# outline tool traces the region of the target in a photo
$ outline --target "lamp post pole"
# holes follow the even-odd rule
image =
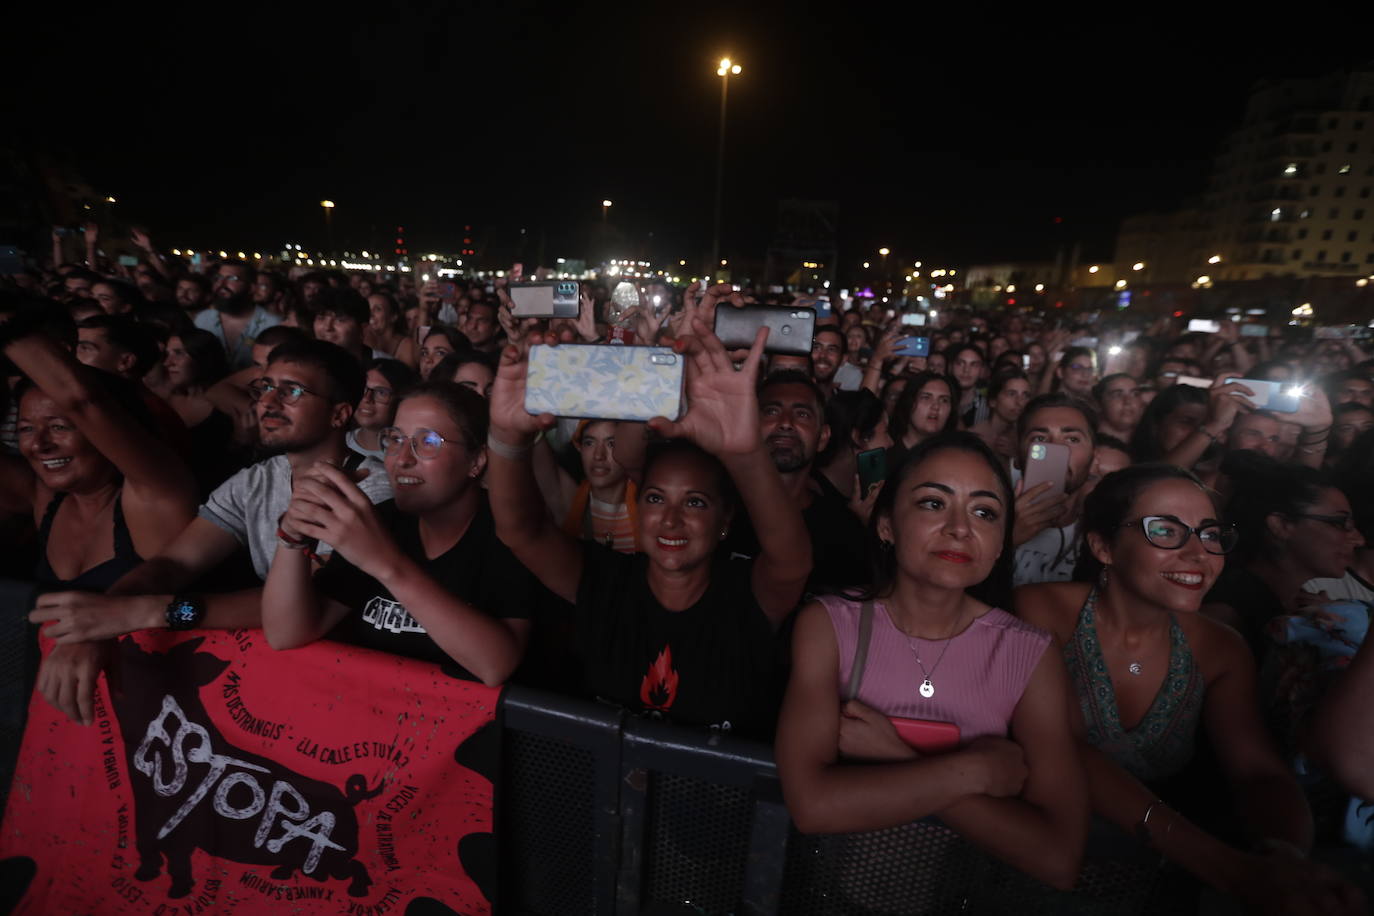
[[[720,61],[716,73],[722,78],[717,157],[716,180],[714,208],[713,235],[710,259],[705,274],[709,278],[713,278],[719,266],[720,258],[720,229],[722,206],[723,178],[723,164],[728,96],[728,80],[731,75],[738,75],[742,68],[727,57]]]

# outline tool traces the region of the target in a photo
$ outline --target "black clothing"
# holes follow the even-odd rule
[[[801,511],[812,544],[812,570],[805,587],[805,594],[812,595],[827,592],[839,592],[872,584],[872,575],[865,547],[866,532],[863,525],[849,508],[847,501],[823,475],[816,474],[812,476],[813,490],[811,504]],[[761,550],[751,519],[742,507],[736,513],[727,536],[720,547],[724,556],[735,559],[753,559]]]
[[[418,517],[399,512],[391,499],[375,507],[402,552],[413,559],[446,590],[490,616],[502,618],[529,618],[540,588],[536,579],[496,536],[491,512],[483,493],[482,502],[465,535],[442,555],[427,560],[420,538]],[[424,628],[384,586],[336,552],[315,578],[315,586],[321,593],[349,606],[350,612],[328,636],[353,645],[455,667],[459,676],[472,680],[479,679],[456,663],[432,640]]]
[[[67,492],[56,492],[47,507],[38,533],[38,560],[35,576],[43,592],[73,590],[103,593],[119,579],[143,561],[136,551],[122,512],[122,492],[115,497],[113,506],[114,556],[68,580],[58,578],[48,559],[48,545],[52,526],[59,507],[66,496]]]
[[[752,562],[715,560],[707,592],[691,607],[677,612],[664,609],[652,593],[647,580],[648,558],[643,554],[625,555],[593,543],[583,543],[583,568],[576,601],[577,638],[587,686],[594,695],[632,710],[686,725],[707,726],[763,738],[771,737],[776,711],[772,626],[751,591]]]
[[[1203,603],[1225,604],[1233,608],[1239,618],[1237,628],[1245,638],[1258,665],[1263,663],[1271,644],[1264,629],[1272,618],[1286,613],[1279,599],[1263,581],[1246,569],[1228,564],[1219,578],[1203,599]]]

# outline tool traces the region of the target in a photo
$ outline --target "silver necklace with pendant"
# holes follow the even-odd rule
[[[1139,661],[1134,661],[1129,664],[1128,669],[1129,673],[1134,676],[1140,676],[1143,671],[1143,667]]]
[[[934,697],[935,689],[932,679],[932,675],[938,668],[954,637],[953,634],[945,640],[945,644],[937,660],[928,671],[919,657],[919,638],[908,636],[910,647],[917,663],[923,673],[923,680],[917,689],[921,696],[928,699]],[[956,628],[960,621],[956,620]]]

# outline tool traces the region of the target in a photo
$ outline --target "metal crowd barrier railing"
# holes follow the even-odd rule
[[[892,913],[1149,914],[1196,912],[1196,885],[1118,829],[1100,825],[1092,831],[1079,884],[1073,892],[1059,892],[991,859],[935,819],[861,835],[805,836],[794,830],[782,800],[771,749],[760,743],[636,719],[604,706],[514,686],[502,698],[503,772],[497,791],[497,832],[501,843],[502,911],[519,914],[638,914],[642,913],[783,914],[806,916]]]

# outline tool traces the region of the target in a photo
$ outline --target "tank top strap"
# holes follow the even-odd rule
[[[113,511],[114,559],[118,561],[128,561],[138,557],[122,508],[122,487],[120,492],[116,497],[114,504]]]
[[[66,491],[56,491],[47,506],[39,530],[39,541],[41,545],[46,545],[57,511],[67,494]]]

